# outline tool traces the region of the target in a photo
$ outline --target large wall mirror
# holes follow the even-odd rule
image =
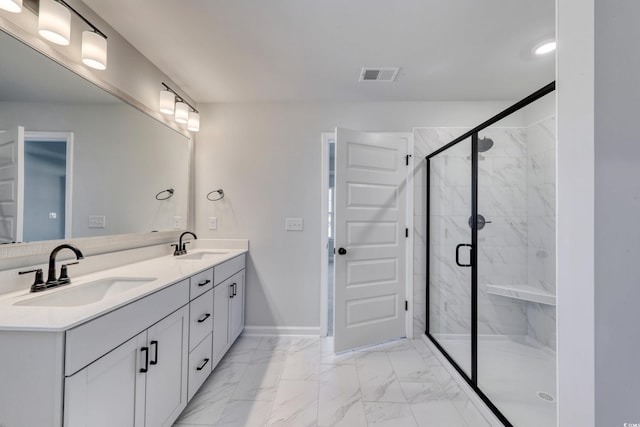
[[[186,227],[188,203],[189,157],[189,142],[188,138],[96,86],[4,32],[0,30],[0,48],[4,59],[0,63],[0,243],[17,243],[182,229]]]

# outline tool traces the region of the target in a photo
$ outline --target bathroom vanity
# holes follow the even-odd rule
[[[0,425],[8,427],[57,426],[78,427],[171,426],[193,396],[244,328],[245,249],[211,250],[202,249],[179,257],[164,256],[83,276],[70,285],[40,293],[16,292],[0,297]]]

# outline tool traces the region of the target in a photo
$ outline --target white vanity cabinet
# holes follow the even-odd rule
[[[214,315],[213,338],[213,355],[214,365],[218,363],[242,331],[244,327],[245,285],[245,259],[242,255],[215,267],[214,274],[215,281],[214,292]]]
[[[186,351],[188,332],[188,307],[183,307],[151,327],[105,355],[65,380],[64,426],[68,427],[157,426],[170,426],[184,408],[187,400]]]

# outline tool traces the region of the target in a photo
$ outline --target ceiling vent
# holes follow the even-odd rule
[[[388,82],[394,82],[399,71],[399,67],[368,67],[366,68],[362,68],[359,80],[360,82],[367,81]]]

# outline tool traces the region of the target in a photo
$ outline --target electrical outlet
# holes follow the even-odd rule
[[[217,217],[209,217],[209,230],[217,230]]]
[[[57,213],[55,212],[50,212],[49,215],[49,219],[56,219],[57,217]]]
[[[88,217],[88,228],[105,228],[106,224],[106,220],[105,216],[93,215]]]
[[[182,217],[180,216],[174,216],[174,229],[178,229],[182,228]]]
[[[285,230],[288,231],[302,231],[303,229],[303,219],[301,218],[286,218]]]

